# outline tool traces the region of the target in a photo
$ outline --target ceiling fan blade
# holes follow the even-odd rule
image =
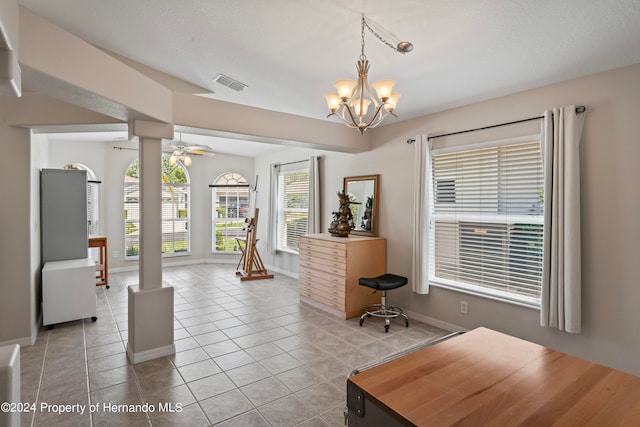
[[[184,145],[184,148],[187,149],[192,150],[211,151],[211,148],[205,145]]]
[[[190,148],[187,151],[190,153],[197,155],[203,156],[207,156],[211,157],[215,156],[215,153],[209,150],[209,151],[202,150]]]
[[[215,154],[209,146],[205,145],[192,145],[183,142],[179,142],[174,140],[175,141],[170,141],[164,144],[162,148],[163,152],[168,153],[175,153],[173,152],[185,153],[202,156],[214,156]]]

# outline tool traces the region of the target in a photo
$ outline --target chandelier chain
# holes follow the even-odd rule
[[[364,15],[362,17],[362,55],[364,55],[364,30],[365,26],[371,33],[383,43],[392,49],[393,50],[402,53],[398,48],[387,41],[378,33],[374,30],[369,25],[366,21]]]
[[[365,46],[365,31],[364,31],[366,23],[364,15],[362,17],[361,37],[361,51],[360,60],[366,60],[366,56],[364,52]]]

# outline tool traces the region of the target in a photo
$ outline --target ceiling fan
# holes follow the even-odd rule
[[[192,160],[190,156],[203,156],[212,157],[216,155],[209,146],[203,145],[193,145],[182,141],[182,135],[180,132],[179,140],[173,140],[164,144],[162,149],[163,153],[170,154],[169,161],[170,165],[175,166],[179,161],[188,167],[192,164]]]

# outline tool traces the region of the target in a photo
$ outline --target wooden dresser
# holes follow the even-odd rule
[[[370,288],[359,286],[358,279],[362,277],[374,277],[386,273],[386,240],[382,238],[355,236],[344,237],[334,237],[328,234],[315,234],[300,237],[299,246],[299,286],[300,300],[344,319],[359,317],[366,306],[380,302],[380,292],[373,294]]]

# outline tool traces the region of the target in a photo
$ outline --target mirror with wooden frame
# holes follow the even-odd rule
[[[344,192],[350,197],[350,207],[352,214],[352,218],[350,224],[352,234],[374,236],[378,236],[378,211],[379,195],[378,193],[379,175],[369,175],[365,176],[344,177]]]

